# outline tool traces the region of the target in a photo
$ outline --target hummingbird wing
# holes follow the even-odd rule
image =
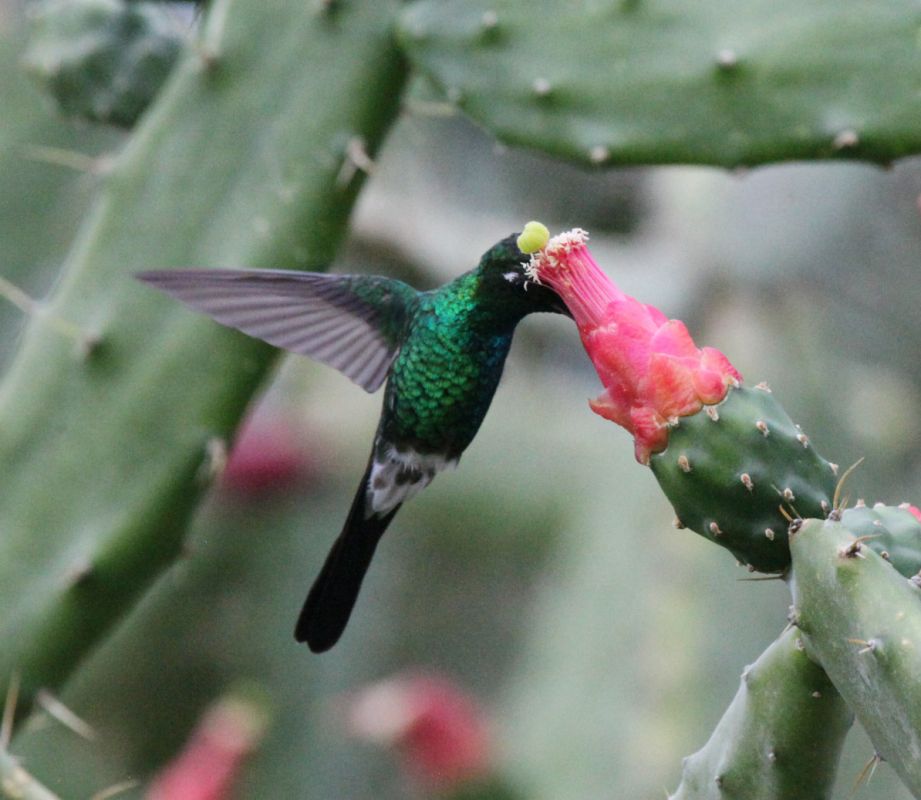
[[[180,269],[137,273],[136,277],[221,323],[286,350],[308,356],[337,369],[368,392],[376,391],[384,381],[402,342],[403,332],[417,294],[409,285],[396,280],[378,276],[344,275],[276,270]]]

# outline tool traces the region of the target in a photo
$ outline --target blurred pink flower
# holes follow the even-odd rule
[[[710,347],[698,349],[682,321],[669,319],[655,307],[642,303],[622,292],[599,267],[586,246],[588,234],[579,228],[553,237],[544,248],[532,255],[529,273],[533,280],[551,288],[559,294],[573,315],[585,348],[605,388],[604,392],[589,404],[594,412],[626,428],[634,437],[636,459],[647,464],[651,454],[666,449],[669,427],[678,417],[695,414],[705,405],[718,403],[724,398],[730,386],[738,385],[742,378],[722,352]]]
[[[491,772],[490,743],[485,720],[474,700],[448,679],[428,674],[415,673],[399,675],[364,688],[347,698],[347,719],[350,732],[358,738],[394,746],[401,755],[405,768],[411,779],[428,791],[443,793],[486,776]]]
[[[206,711],[180,754],[156,776],[146,795],[146,800],[229,800],[245,759],[259,744],[267,727],[268,719],[264,708],[251,700],[228,695]]]
[[[247,495],[252,495],[287,487],[311,470],[311,463],[300,437],[300,431],[281,414],[258,410],[243,422],[222,474],[221,483],[227,490]]]

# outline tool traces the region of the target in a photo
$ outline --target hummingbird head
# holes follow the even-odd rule
[[[478,269],[481,281],[479,290],[494,302],[501,302],[510,306],[520,308],[521,313],[544,312],[560,313],[571,316],[567,308],[555,291],[530,279],[526,272],[526,267],[530,262],[531,254],[520,249],[523,235],[515,233],[495,244],[482,256]]]

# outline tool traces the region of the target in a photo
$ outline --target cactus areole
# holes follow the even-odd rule
[[[836,480],[836,466],[822,458],[764,385],[743,388],[741,376],[720,350],[696,347],[685,325],[623,293],[598,266],[587,247],[588,233],[577,228],[552,238],[532,253],[528,276],[558,293],[573,315],[584,346],[606,390],[589,404],[593,411],[633,434],[636,460],[650,466],[675,509],[678,527],[687,527],[730,550],[739,561],[763,572],[783,572],[791,563],[786,530],[789,517],[824,516],[830,511]]]

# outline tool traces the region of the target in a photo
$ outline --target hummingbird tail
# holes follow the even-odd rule
[[[399,508],[399,505],[382,515],[365,516],[367,474],[357,493],[343,530],[333,545],[321,570],[308,595],[297,622],[294,635],[298,642],[306,642],[312,652],[321,653],[333,647],[341,636],[348,622],[362,583],[380,539]]]

